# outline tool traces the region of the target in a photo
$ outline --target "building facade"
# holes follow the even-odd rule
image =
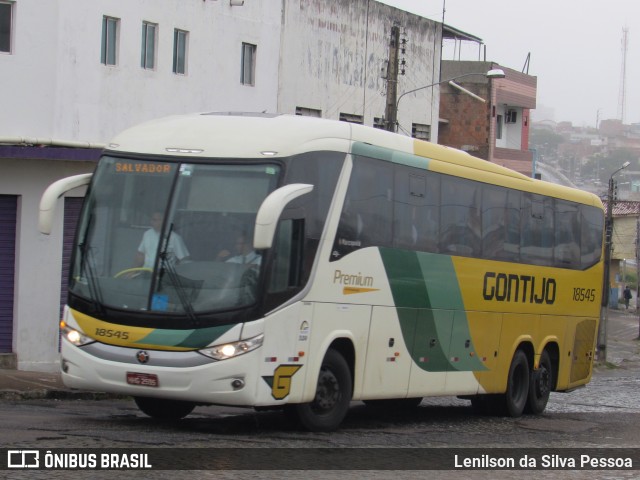
[[[158,117],[196,111],[260,111],[311,115],[378,126],[384,118],[391,30],[400,27],[403,44],[398,46],[398,59],[412,66],[396,79],[399,93],[438,81],[442,24],[369,0],[66,0],[0,0],[0,71],[2,78],[0,121],[0,359],[3,365],[26,370],[57,370],[58,353],[58,323],[66,289],[66,274],[75,224],[85,191],[83,187],[67,193],[61,201],[52,233],[48,237],[37,232],[38,202],[47,185],[69,175],[93,172],[102,148],[116,133],[135,124]],[[405,133],[437,141],[439,97],[426,91],[403,104],[398,116]]]
[[[475,156],[512,169],[529,176],[533,175],[533,154],[529,149],[530,110],[536,107],[537,78],[505,67],[492,62],[476,61],[442,61],[442,80],[461,77],[456,83],[482,98],[484,102],[463,93],[446,83],[441,86],[439,143],[464,150]],[[506,78],[487,78],[481,74],[497,68],[503,69]]]
[[[278,105],[279,112],[304,114],[380,127],[384,125],[385,107],[388,83],[395,83],[398,97],[404,92],[438,81],[440,65],[442,24],[371,0],[284,0]],[[398,115],[399,133],[434,141],[438,139],[438,124],[439,98],[438,91],[424,89],[399,104]],[[396,78],[390,78],[389,58],[393,58],[394,47],[390,43],[393,26],[399,29],[399,43],[397,47],[398,74]]]

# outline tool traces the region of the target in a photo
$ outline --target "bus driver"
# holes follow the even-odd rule
[[[153,269],[158,249],[158,244],[160,237],[160,230],[163,220],[163,214],[160,212],[154,212],[151,217],[151,228],[144,233],[135,258],[135,267],[139,267]],[[182,261],[188,258],[190,254],[181,236],[172,231],[167,250],[167,257],[171,262]]]

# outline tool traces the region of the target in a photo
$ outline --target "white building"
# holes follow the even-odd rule
[[[307,114],[374,125],[384,118],[386,78],[381,77],[390,54],[389,39],[392,26],[398,25],[406,42],[399,47],[399,62],[406,60],[405,75],[398,78],[398,94],[438,81],[442,24],[368,0],[0,0],[0,73],[3,83],[0,95],[0,291],[0,364],[26,370],[57,370],[58,321],[64,297],[69,252],[84,189],[69,192],[62,201],[51,236],[40,235],[37,228],[38,204],[45,187],[60,177],[93,171],[101,149],[115,133],[139,122],[165,115],[197,111],[260,111]],[[403,99],[397,116],[402,131],[437,139],[439,102],[437,89],[425,89]]]

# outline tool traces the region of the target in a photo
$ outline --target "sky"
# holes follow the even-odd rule
[[[640,0],[383,0],[379,1],[442,23],[444,8],[444,23],[482,39],[486,47],[486,60],[522,72],[530,52],[528,75],[537,76],[537,108],[532,115],[534,121],[548,120],[572,122],[574,126],[595,126],[598,119],[620,119],[624,111],[624,124],[640,123]],[[478,60],[478,46],[472,42],[463,42],[460,60]],[[442,59],[454,61],[453,43],[445,42]],[[625,27],[627,31],[627,47],[626,64],[623,60],[622,38]],[[623,77],[625,81],[624,110],[621,103]]]

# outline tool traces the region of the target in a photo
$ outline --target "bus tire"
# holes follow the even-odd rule
[[[309,431],[324,432],[336,430],[347,414],[352,396],[352,381],[350,369],[344,357],[334,349],[329,349],[324,357],[318,377],[315,398],[311,403],[292,405],[289,410],[294,412],[301,425]]]
[[[553,385],[553,370],[550,357],[545,349],[541,356],[538,369],[530,372],[529,390],[527,404],[525,410],[528,413],[539,415],[545,410]]]
[[[512,417],[520,417],[522,414],[527,403],[529,391],[529,378],[530,366],[526,355],[523,350],[518,349],[515,353],[510,366],[507,381],[507,389],[503,397],[504,403],[505,414]]]
[[[184,418],[192,412],[196,405],[192,402],[146,397],[134,397],[134,401],[140,410],[149,417],[161,420],[178,420]]]

